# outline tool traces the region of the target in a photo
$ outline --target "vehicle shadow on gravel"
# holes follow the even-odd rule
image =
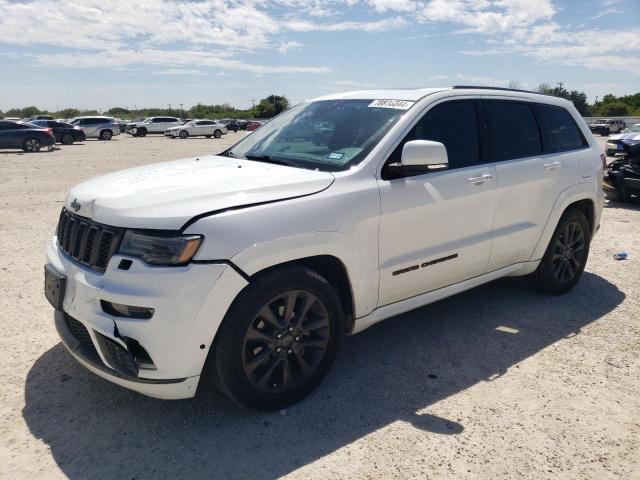
[[[623,301],[625,295],[607,280],[586,272],[574,291],[564,296],[545,296],[531,292],[522,279],[503,279],[383,322],[358,335],[346,338],[334,369],[317,391],[304,401],[283,412],[261,414],[239,410],[208,389],[201,389],[194,400],[162,401],[136,394],[96,377],[77,364],[60,344],[43,354],[32,367],[26,380],[24,418],[32,434],[48,445],[58,466],[70,478],[145,478],[169,477],[243,479],[280,477],[396,421],[408,422],[423,432],[424,441],[441,434],[458,434],[465,428],[453,418],[445,419],[427,413],[431,405],[445,398],[506,373],[509,368],[559,340],[578,334],[581,328],[602,317]]]

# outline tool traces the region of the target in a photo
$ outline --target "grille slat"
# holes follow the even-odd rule
[[[124,229],[101,224],[80,216],[71,213],[63,208],[57,229],[58,243],[61,249],[70,257],[94,270],[101,272],[105,271],[111,258],[118,248],[124,233]]]

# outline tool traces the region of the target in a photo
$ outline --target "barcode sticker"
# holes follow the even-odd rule
[[[368,105],[368,107],[373,108],[386,108],[403,110],[407,110],[416,103],[412,101],[390,99],[377,99]]]

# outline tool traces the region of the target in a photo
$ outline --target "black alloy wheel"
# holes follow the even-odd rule
[[[293,290],[276,296],[263,305],[251,323],[245,335],[242,356],[244,373],[255,388],[267,393],[285,391],[301,384],[315,371],[325,354],[328,345],[331,328],[327,309],[317,296],[307,291]]]
[[[563,229],[556,239],[552,257],[554,277],[561,282],[570,282],[580,270],[584,261],[585,253],[585,234],[580,224],[574,221],[565,224]]]
[[[61,143],[65,145],[69,145],[74,143],[74,139],[72,135],[70,134],[64,134],[61,139]]]

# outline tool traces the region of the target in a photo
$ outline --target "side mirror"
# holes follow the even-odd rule
[[[426,140],[416,140],[405,143],[402,152],[400,165],[403,167],[423,167],[427,170],[439,170],[448,168],[448,158],[446,148],[442,143]]]

